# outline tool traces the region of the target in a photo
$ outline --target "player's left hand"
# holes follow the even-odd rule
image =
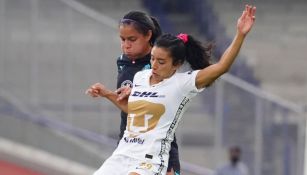
[[[129,96],[131,92],[131,88],[128,86],[124,86],[119,88],[114,92],[118,94],[118,96],[117,100],[119,101],[129,97]]]
[[[238,19],[237,26],[237,31],[241,34],[246,35],[251,29],[255,21],[256,6],[255,8],[255,6],[246,5],[245,9],[242,14],[240,18]]]

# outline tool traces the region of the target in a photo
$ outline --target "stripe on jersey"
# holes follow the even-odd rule
[[[161,150],[158,156],[160,157],[161,163],[158,170],[158,173],[154,174],[156,175],[160,175],[164,167],[165,169],[165,161],[163,159],[163,154],[165,153],[166,145],[167,140],[174,134],[175,130],[175,126],[177,125],[181,115],[182,111],[186,105],[190,100],[189,98],[185,97],[184,98],[181,102],[178,108],[175,116],[173,121],[168,130],[165,138],[163,140],[162,138],[161,146]]]

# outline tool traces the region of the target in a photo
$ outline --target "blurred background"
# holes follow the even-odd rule
[[[218,167],[228,161],[227,151],[230,146],[237,145],[242,148],[242,160],[247,166],[251,175],[302,175],[304,167],[305,122],[307,98],[307,74],[306,70],[307,60],[307,0],[261,0],[257,1],[235,0],[121,0],[0,0],[0,174],[58,174],[90,174],[101,165],[104,160],[109,157],[116,146],[119,131],[120,119],[119,110],[106,100],[89,98],[84,92],[93,83],[102,82],[111,89],[115,89],[117,73],[116,60],[121,53],[118,32],[118,22],[124,14],[131,10],[139,10],[147,12],[158,19],[164,32],[177,34],[182,32],[192,34],[204,42],[213,42],[215,46],[213,55],[216,62],[231,41],[236,31],[236,21],[241,14],[245,4],[257,5],[256,23],[246,40],[238,58],[230,71],[195,99],[183,119],[176,133],[179,145],[180,158],[182,163],[182,175],[209,175]]]

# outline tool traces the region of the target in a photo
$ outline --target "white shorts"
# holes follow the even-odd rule
[[[122,155],[113,155],[107,159],[102,165],[93,175],[127,175],[132,172],[137,173],[141,175],[165,175],[167,170],[167,167],[163,168],[163,170],[161,173],[157,173],[158,168],[159,170],[159,165],[154,165],[149,162],[145,162],[135,159]]]

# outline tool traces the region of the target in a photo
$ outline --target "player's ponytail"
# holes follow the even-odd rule
[[[160,37],[159,37],[154,45],[158,47],[161,47],[167,49],[170,53],[171,56],[173,60],[173,65],[181,64],[185,61],[187,61],[190,65],[193,70],[195,70],[202,69],[211,65],[210,60],[210,58],[211,46],[206,47],[202,46],[201,42],[195,39],[191,36],[186,34],[180,34],[176,36],[174,36],[170,34],[165,34]]]
[[[190,35],[184,34],[180,34],[176,37],[184,36],[185,35],[187,36],[187,40],[184,44],[186,49],[186,58],[185,56],[186,61],[190,64],[191,68],[194,70],[202,69],[211,65],[210,61],[212,45],[204,46],[203,46],[201,42],[197,40],[193,37]]]
[[[150,40],[151,45],[153,45],[156,40],[160,35],[161,37],[162,31],[160,25],[157,20],[157,19],[151,16],[152,17],[150,17],[153,22],[154,26],[152,30],[152,36]]]

